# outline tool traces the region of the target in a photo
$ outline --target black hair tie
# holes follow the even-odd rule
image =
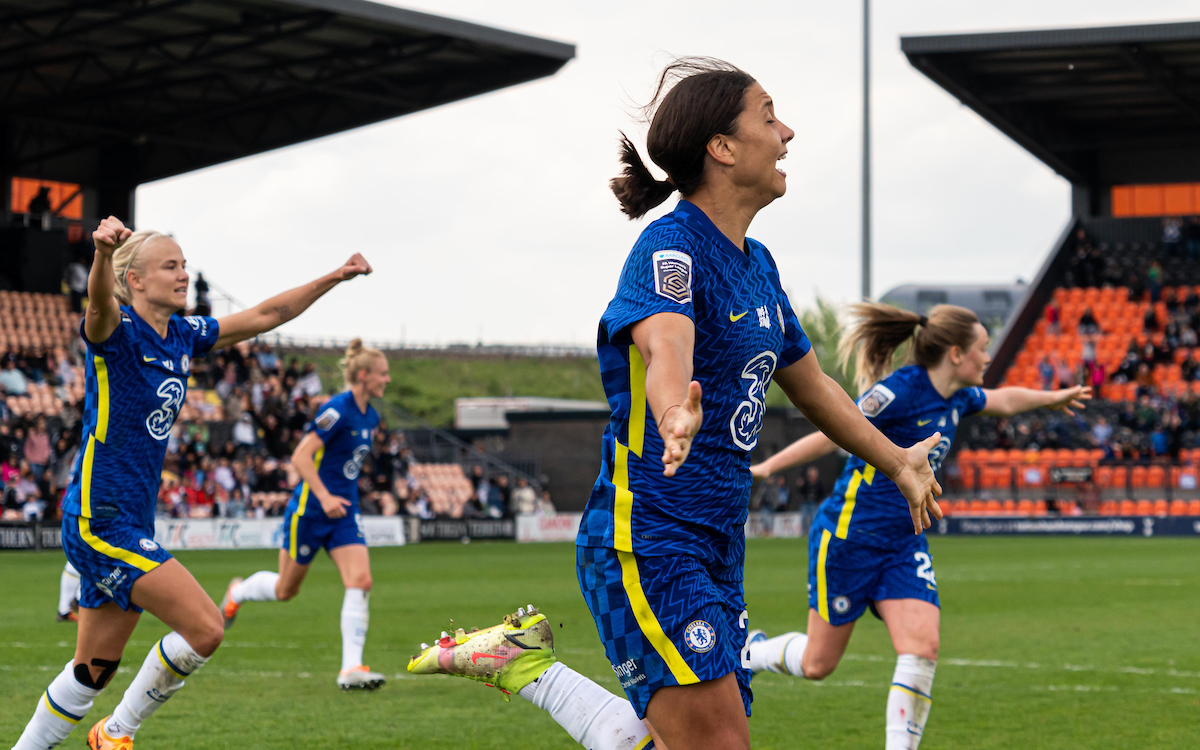
[[[925,315],[921,315],[919,319],[919,325],[923,327],[928,326],[929,320]]]

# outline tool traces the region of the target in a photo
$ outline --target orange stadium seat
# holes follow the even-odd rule
[[[1114,516],[1119,514],[1119,502],[1111,500],[1101,501],[1100,514],[1102,516]]]
[[[1168,500],[1160,498],[1155,500],[1153,508],[1154,515],[1161,517],[1164,517],[1168,515],[1169,509]]]
[[[1188,501],[1188,515],[1200,517],[1200,499],[1193,499]]]
[[[1137,505],[1136,501],[1129,499],[1124,499],[1120,501],[1120,515],[1127,516],[1137,515]]]
[[[1188,515],[1188,501],[1177,499],[1171,502],[1170,507],[1170,516],[1184,516]]]
[[[1153,515],[1154,511],[1154,502],[1149,499],[1141,499],[1136,501],[1136,514],[1139,515],[1146,516]]]

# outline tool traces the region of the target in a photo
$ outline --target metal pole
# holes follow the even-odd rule
[[[863,299],[869,299],[871,295],[871,174],[870,139],[870,0],[863,0],[863,62],[862,165],[862,242],[861,293]]]

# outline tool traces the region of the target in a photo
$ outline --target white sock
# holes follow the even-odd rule
[[[899,655],[888,699],[886,713],[886,750],[916,750],[919,746],[932,704],[931,691],[937,662],[910,654]]]
[[[578,743],[589,750],[648,750],[654,746],[645,725],[637,716],[632,706],[628,701],[613,694],[591,680],[560,663],[554,663],[537,679],[519,690],[520,695],[546,711]]]
[[[233,601],[240,604],[246,601],[277,601],[276,585],[280,577],[278,573],[267,571],[260,571],[253,574],[232,589],[230,594]]]
[[[803,655],[809,638],[805,633],[789,632],[750,646],[748,655],[749,665],[753,672],[769,671],[803,677],[802,665]]]
[[[41,750],[54,747],[63,741],[89,711],[95,699],[103,690],[89,688],[78,682],[74,674],[74,660],[66,663],[63,671],[57,676],[39,699],[36,711],[12,750]]]
[[[363,652],[369,624],[369,612],[368,608],[369,592],[363,589],[347,588],[345,593],[341,615],[341,629],[343,645],[342,671],[363,665]]]
[[[104,728],[107,733],[114,738],[125,736],[132,738],[145,720],[185,684],[184,679],[206,663],[208,659],[197,654],[177,632],[171,632],[154,645]]]
[[[57,611],[59,615],[65,615],[72,611],[72,600],[76,598],[80,585],[80,578],[78,573],[70,563],[68,562],[60,576],[60,594]]]

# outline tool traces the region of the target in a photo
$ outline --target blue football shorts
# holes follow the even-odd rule
[[[650,700],[657,688],[715,680],[733,672],[737,678],[747,717],[752,703],[751,672],[742,662],[741,654],[748,628],[742,582],[717,580],[701,560],[685,555],[645,557],[601,547],[577,547],[577,574],[584,597],[594,619],[610,663],[639,718],[644,718]]]
[[[937,585],[926,535],[914,536],[911,543],[900,550],[888,550],[858,544],[838,537],[820,524],[814,524],[809,534],[809,606],[817,611],[824,620],[835,626],[857,621],[869,606],[878,618],[874,602],[892,599],[919,599],[940,607]]]
[[[68,560],[80,575],[80,607],[95,608],[109,601],[115,602],[124,610],[143,611],[130,601],[131,588],[136,580],[173,557],[154,541],[154,526],[139,527],[118,519],[91,519],[65,513],[62,522],[62,545]]]
[[[361,529],[361,516],[357,510],[339,519],[316,518],[301,516],[289,509],[284,518],[281,548],[287,552],[292,559],[303,565],[309,565],[317,553],[322,547],[329,551],[341,546],[356,544],[365,546],[366,542]]]

